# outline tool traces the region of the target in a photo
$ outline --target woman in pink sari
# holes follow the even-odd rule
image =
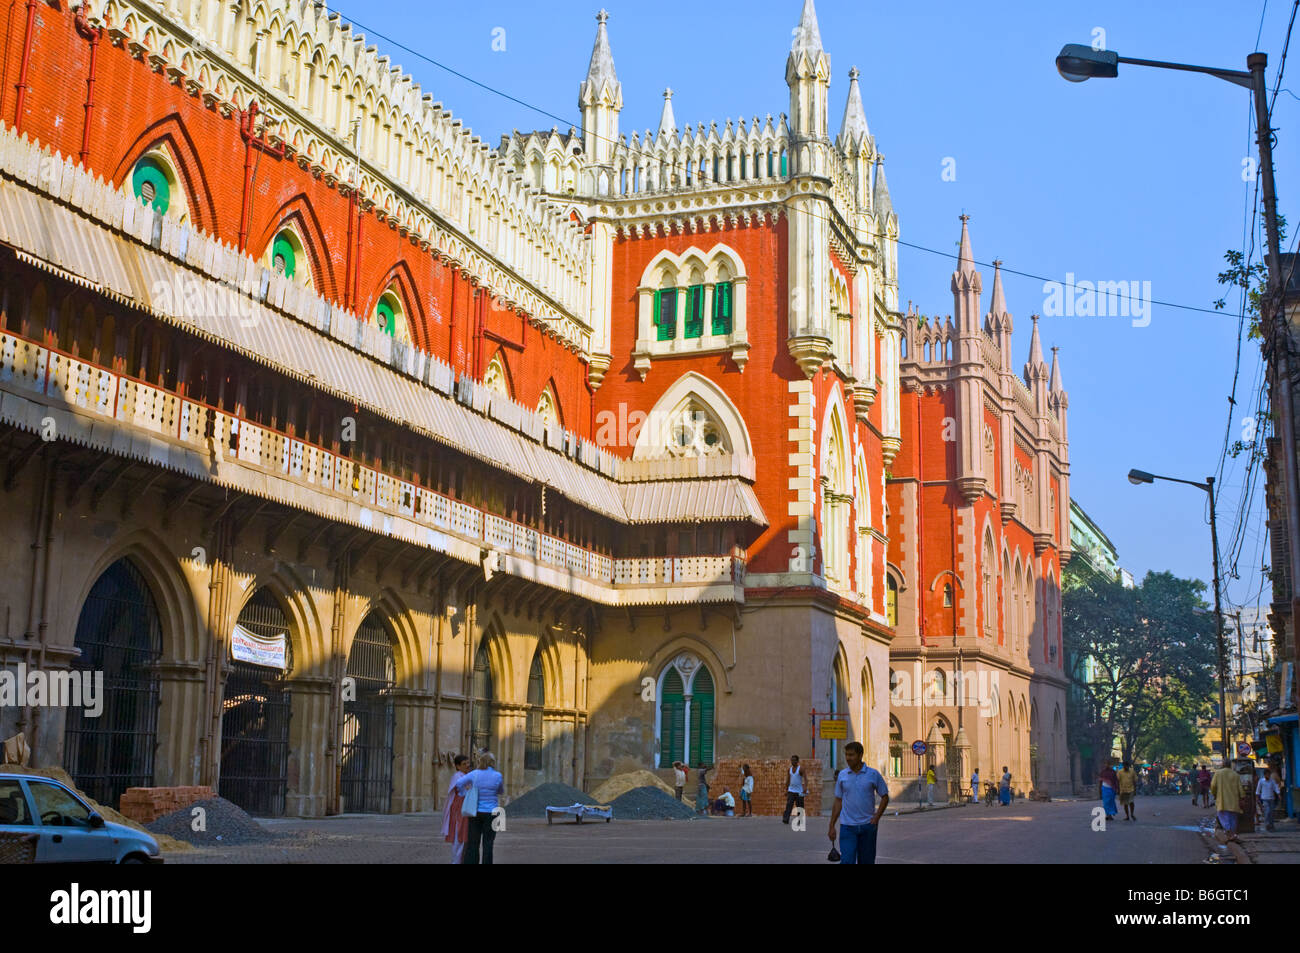
[[[454,761],[455,770],[446,793],[441,833],[446,841],[452,845],[452,864],[461,864],[468,833],[468,817],[462,816],[461,811],[464,796],[457,791],[457,785],[464,777],[469,764],[469,757],[459,754]]]

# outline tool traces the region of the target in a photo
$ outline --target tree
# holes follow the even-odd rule
[[[1205,709],[1213,687],[1216,659],[1214,619],[1201,596],[1207,587],[1202,581],[1181,579],[1166,572],[1149,572],[1139,586],[1131,588],[1090,570],[1074,574],[1065,587],[1062,616],[1065,648],[1073,661],[1070,676],[1075,688],[1077,721],[1072,730],[1076,744],[1091,749],[1094,768],[1110,755],[1113,739],[1119,737],[1123,759],[1133,761],[1171,745],[1186,757],[1189,736],[1195,734],[1196,716]]]

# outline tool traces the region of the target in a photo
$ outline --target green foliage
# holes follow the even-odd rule
[[[1215,621],[1201,596],[1207,587],[1201,581],[1180,579],[1169,573],[1149,573],[1138,587],[1130,588],[1089,570],[1073,572],[1073,562],[1067,569],[1064,587],[1062,619],[1067,657],[1072,659],[1073,705],[1072,742],[1091,751],[1094,759],[1106,758],[1117,735],[1124,758],[1134,760],[1200,753],[1196,722],[1213,690],[1216,662]]]
[[[1262,302],[1267,284],[1267,267],[1262,255],[1260,260],[1248,266],[1244,252],[1231,249],[1224,254],[1228,267],[1217,276],[1218,283],[1239,289],[1246,294],[1247,309],[1246,314],[1249,320],[1248,338],[1255,339],[1261,337],[1260,315]],[[1284,217],[1278,215],[1279,244],[1285,248],[1286,221]],[[1214,301],[1214,308],[1222,311],[1226,305],[1226,297]]]

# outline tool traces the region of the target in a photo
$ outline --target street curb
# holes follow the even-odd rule
[[[1206,834],[1202,832],[1199,836],[1212,856],[1222,856],[1217,849],[1218,846],[1226,846],[1229,852],[1233,857],[1235,863],[1241,865],[1255,865],[1249,855],[1238,843],[1230,842],[1223,845],[1219,845],[1215,836]]]
[[[893,813],[898,816],[909,814],[923,814],[946,809],[966,807],[970,805],[964,802],[949,802],[951,803],[941,805],[937,804],[932,806],[924,807],[897,808]],[[885,813],[890,813],[887,809]]]

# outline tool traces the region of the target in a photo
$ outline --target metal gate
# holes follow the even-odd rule
[[[286,680],[293,670],[292,640],[288,638],[289,624],[284,611],[271,593],[264,589],[256,592],[240,613],[238,624],[256,636],[269,639],[286,636],[286,671],[238,661],[231,661],[224,686],[221,743],[219,794],[254,816],[281,816],[284,812],[288,770],[289,724],[291,713],[291,696]]]
[[[346,674],[352,681],[349,692],[345,693],[341,777],[342,810],[349,812],[386,813],[391,809],[394,729],[395,723],[393,692],[395,681],[395,663],[391,640],[379,617],[373,613],[366,617],[357,632],[350,650]]]
[[[89,717],[83,706],[69,706],[66,711],[64,753],[66,768],[78,786],[96,801],[117,808],[120,796],[128,787],[153,785],[159,698],[158,663],[161,657],[161,628],[156,605],[140,571],[125,557],[112,565],[99,577],[89,594],[80,615],[74,643],[82,654],[71,665],[86,678],[102,671],[103,683],[98,702],[103,706],[99,717]]]

